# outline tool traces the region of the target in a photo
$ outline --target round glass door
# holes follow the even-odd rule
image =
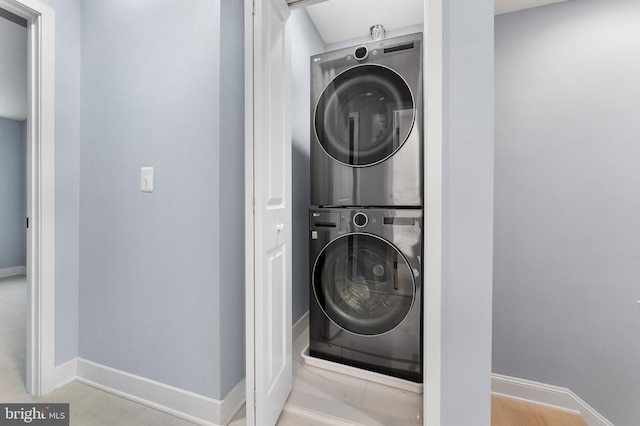
[[[415,110],[412,93],[404,79],[391,69],[378,65],[369,65],[353,67],[339,75],[326,87],[317,104],[315,114],[315,128],[318,139],[327,154],[342,163],[354,166],[367,166],[383,161],[395,153],[402,145],[409,135],[413,126]]]
[[[359,335],[377,335],[385,333],[397,327],[408,314],[412,307],[415,295],[415,282],[412,271],[403,255],[392,245],[380,238],[367,234],[348,234],[333,241],[326,246],[317,259],[313,269],[312,287],[317,301],[327,316],[336,324],[343,329]]]

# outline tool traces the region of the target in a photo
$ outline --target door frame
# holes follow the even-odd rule
[[[443,135],[444,131],[443,114],[443,4],[444,0],[423,0],[425,44],[423,42],[423,52],[424,122],[426,127],[423,152],[425,200],[424,212],[425,218],[423,249],[424,256],[423,311],[423,368],[424,376],[423,399],[423,425],[441,425],[442,415],[442,309],[443,193]]]
[[[26,383],[28,392],[33,395],[43,395],[55,389],[55,176],[54,148],[55,134],[55,15],[53,9],[35,0],[0,0],[1,7],[27,20],[28,40],[28,84],[27,159],[27,215],[29,222],[27,233],[27,302]]]
[[[245,246],[245,372],[246,381],[245,400],[247,422],[255,417],[255,384],[256,380],[255,373],[255,344],[251,337],[249,331],[255,319],[255,302],[254,298],[255,276],[255,247],[256,237],[253,217],[255,208],[254,189],[254,148],[253,144],[254,134],[254,104],[253,100],[254,82],[253,70],[254,64],[254,56],[253,45],[254,29],[253,18],[254,0],[244,0],[244,66],[245,80],[244,93],[245,115]]]

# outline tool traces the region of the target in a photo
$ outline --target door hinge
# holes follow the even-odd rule
[[[253,393],[253,406],[256,407],[256,391],[254,388]]]
[[[28,230],[29,226],[29,217],[27,217],[26,220],[26,227]]]

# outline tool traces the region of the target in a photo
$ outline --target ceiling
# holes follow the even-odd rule
[[[381,23],[387,31],[423,23],[423,0],[332,0],[323,2],[307,7],[306,10],[324,41],[329,44],[369,35],[369,27]]]
[[[305,8],[326,44],[329,44],[361,37],[369,35],[369,29],[372,25],[381,24],[388,31],[423,23],[423,0],[338,0],[326,1],[310,0],[317,3]],[[559,2],[567,0],[494,0],[494,14],[501,14]]]
[[[568,0],[494,0],[494,11],[495,15],[517,11],[540,6],[543,6],[555,3],[563,2]]]

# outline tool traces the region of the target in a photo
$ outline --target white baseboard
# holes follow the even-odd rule
[[[309,311],[308,311],[293,325],[292,332],[292,341],[295,341],[309,325]]]
[[[61,387],[75,380],[104,391],[144,405],[200,425],[211,426],[226,425],[245,404],[246,381],[244,378],[220,401],[168,385],[79,358],[75,358],[55,367],[54,374],[56,388]],[[308,311],[294,324],[292,333],[294,341],[309,325]]]
[[[18,266],[14,267],[4,268],[0,269],[0,278],[3,278],[18,275],[26,275],[26,266]]]
[[[55,367],[54,372],[54,381],[56,389],[66,385],[76,380],[77,378],[77,371],[78,357],[73,359]]]
[[[246,380],[244,377],[226,396],[221,403],[221,425],[227,425],[240,409],[245,405]]]
[[[496,396],[512,399],[561,411],[581,415],[588,426],[613,426],[613,424],[606,419],[569,389],[541,383],[523,379],[511,377],[498,374],[492,374],[492,394]]]
[[[125,372],[79,358],[77,358],[56,367],[55,372],[57,388],[75,380],[104,391],[144,405],[197,424],[207,426],[217,426],[227,424],[245,402],[245,379],[241,380],[221,401]]]

